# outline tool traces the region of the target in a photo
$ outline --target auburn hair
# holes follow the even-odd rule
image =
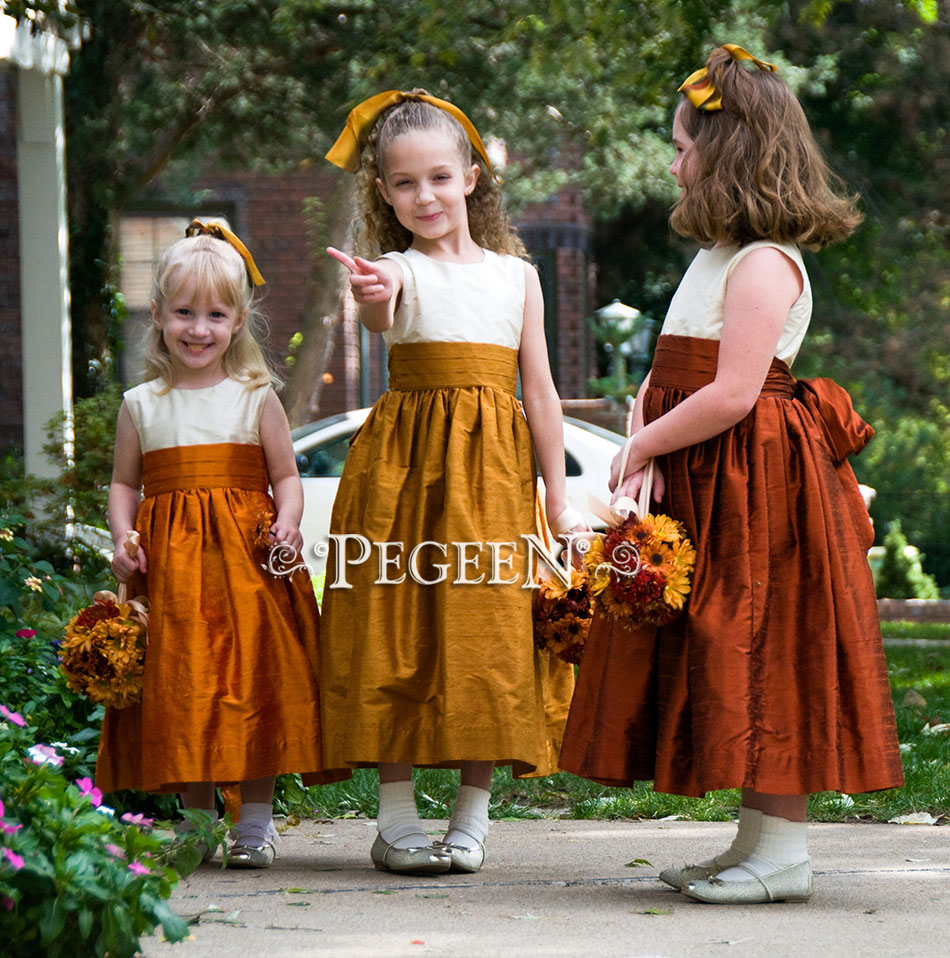
[[[687,185],[673,209],[670,222],[674,230],[705,245],[744,243],[762,239],[794,244],[814,250],[849,236],[864,218],[857,208],[858,196],[848,193],[839,177],[830,170],[814,138],[800,103],[777,73],[746,67],[721,46],[712,52],[707,63],[708,74],[722,98],[722,110],[700,111],[684,98],[676,111],[693,144],[683,161],[688,173]]]

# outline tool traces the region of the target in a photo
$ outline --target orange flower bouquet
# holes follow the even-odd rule
[[[590,589],[595,607],[606,615],[631,625],[666,625],[680,615],[690,588],[690,578],[695,565],[696,553],[681,523],[665,515],[648,513],[652,483],[653,461],[647,467],[638,502],[625,498],[618,499],[611,508],[607,532],[593,540],[583,560],[590,577]]]
[[[70,620],[59,650],[60,666],[69,687],[95,701],[120,710],[140,701],[147,639],[148,610],[146,598],[127,600],[127,586],[120,582],[117,594],[107,591],[96,592],[93,603]],[[138,534],[130,531],[124,547],[134,556],[138,548]]]
[[[552,652],[570,664],[579,664],[590,627],[592,611],[589,577],[586,569],[572,569],[570,585],[565,587],[557,578],[541,578],[533,613],[533,631],[535,648]]]

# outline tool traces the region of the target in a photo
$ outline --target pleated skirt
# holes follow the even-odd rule
[[[311,783],[345,776],[324,771],[320,734],[319,696],[315,673],[319,657],[319,614],[307,571],[277,578],[262,567],[268,560],[267,548],[255,543],[259,523],[266,527],[277,513],[270,497],[262,448],[255,445],[225,443],[169,448],[144,454],[144,496],[135,522],[149,563],[145,581],[132,584],[151,601],[142,702],[123,710],[106,709],[95,779],[104,791],[128,788],[162,792],[179,791],[185,783],[210,781],[225,783],[252,780],[282,773],[300,772]]]
[[[320,679],[326,761],[332,765],[367,766],[382,763],[410,763],[418,766],[457,767],[462,760],[489,760],[512,765],[515,775],[544,775],[555,770],[573,687],[573,669],[555,657],[535,651],[532,640],[532,590],[523,587],[531,574],[523,534],[535,534],[536,467],[529,430],[515,393],[518,351],[497,344],[437,343],[396,344],[389,353],[390,385],[352,441],[331,518],[331,541],[324,597]]]
[[[847,457],[861,450],[874,431],[855,414],[846,392],[829,380],[796,381],[785,364],[776,359],[751,414],[721,435],[657,459],[668,488],[660,510],[683,522],[697,550],[696,568],[684,615],[666,628],[634,630],[598,616],[592,624],[561,755],[563,768],[612,786],[653,779],[655,790],[698,797],[711,790],[742,787],[773,794],[801,794],[827,790],[858,792],[900,786],[903,782],[894,715],[867,552],[874,538],[870,521]],[[644,404],[645,422],[658,418],[715,377],[719,342],[676,336],[660,336]]]

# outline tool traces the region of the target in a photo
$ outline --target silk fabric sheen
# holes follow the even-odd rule
[[[657,459],[668,489],[660,510],[682,521],[698,552],[693,584],[683,617],[663,629],[630,630],[605,617],[596,617],[587,643],[561,757],[564,769],[613,786],[653,779],[655,790],[699,797],[707,791],[740,786],[767,793],[800,794],[828,790],[856,792],[899,786],[903,781],[892,704],[867,553],[873,530],[847,457],[861,450],[873,432],[854,412],[846,392],[829,380],[795,381],[784,362],[775,359],[751,414],[721,435]],[[717,341],[666,335],[659,338],[644,408],[645,422],[654,420],[714,378],[718,355]]]
[[[308,782],[332,780],[348,773],[322,773],[318,693],[314,673],[318,658],[319,616],[308,575],[302,571],[280,579],[261,569],[268,552],[253,543],[260,515],[274,515],[262,447],[252,444],[224,443],[165,448],[143,456],[145,496],[135,522],[148,560],[146,583],[138,585],[152,602],[142,702],[125,710],[106,710],[95,780],[105,792],[128,787],[150,791],[178,791],[187,782],[240,782],[288,772],[303,772]]]
[[[535,463],[529,430],[515,394],[518,350],[494,344],[430,342],[394,345],[390,352],[390,390],[380,399],[352,442],[331,520],[331,532],[363,535],[372,542],[402,542],[401,562],[386,573],[392,579],[405,572],[409,550],[424,541],[448,544],[447,557],[429,546],[421,554],[420,572],[434,579],[433,562],[450,564],[447,582],[423,586],[407,579],[399,585],[375,584],[381,570],[376,547],[367,562],[347,565],[344,576],[352,589],[334,588],[338,548],[332,540],[324,604],[321,691],[327,763],[371,766],[379,762],[455,767],[463,760],[490,760],[512,765],[516,775],[542,775],[554,772],[573,685],[573,670],[555,657],[535,651],[532,640],[532,590],[522,589],[528,569],[522,533],[535,533]],[[520,577],[514,585],[457,584],[456,542],[515,544],[512,564],[501,570],[504,578]],[[479,561],[465,572],[466,578],[491,577],[491,557],[486,546],[468,552]],[[351,543],[347,554],[354,560],[359,550]]]

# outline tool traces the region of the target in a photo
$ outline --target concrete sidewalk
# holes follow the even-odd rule
[[[156,937],[144,940],[145,958],[285,958],[305,956],[461,956],[465,958],[587,956],[618,958],[725,956],[732,958],[907,955],[934,958],[950,956],[950,827],[816,824],[809,829],[816,892],[810,903],[725,907],[695,903],[655,880],[664,865],[700,859],[727,846],[735,832],[732,824],[669,821],[623,822],[545,820],[492,823],[486,865],[479,874],[408,877],[375,871],[368,857],[376,826],[374,820],[306,821],[284,832],[279,859],[269,871],[222,871],[219,862],[209,863],[178,884],[170,904],[177,913],[194,918],[193,939],[173,947]],[[636,858],[652,863],[626,868]],[[435,834],[440,822],[426,822]]]

